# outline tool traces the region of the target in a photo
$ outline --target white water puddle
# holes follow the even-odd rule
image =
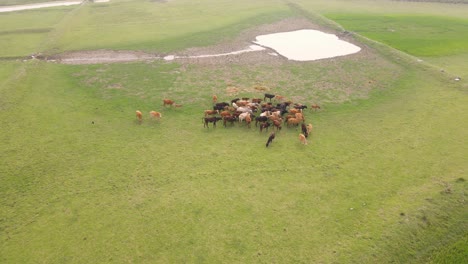
[[[252,45],[245,49],[241,50],[227,53],[215,54],[206,55],[188,56],[183,56],[169,55],[164,57],[164,60],[169,61],[176,59],[188,59],[203,58],[218,57],[225,56],[242,54],[243,53],[265,50],[266,49],[262,47],[257,45]]]
[[[51,7],[64,6],[78,5],[84,2],[82,0],[80,1],[73,1],[53,2],[49,2],[33,4],[24,5],[4,6],[0,6],[0,12],[10,12],[17,11],[34,9]],[[109,0],[95,0],[94,3],[105,3],[111,1]]]
[[[225,56],[234,55],[250,52],[266,50],[268,48],[274,51],[267,54],[274,56],[280,55],[290,60],[299,61],[310,61],[347,55],[359,52],[361,48],[348,42],[341,40],[334,34],[329,34],[315,30],[305,29],[301,30],[264,35],[257,36],[254,43],[258,45],[252,45],[245,49],[227,53],[206,55],[190,56],[183,56],[169,55],[163,58],[167,61],[178,59],[185,59],[204,58]]]
[[[341,40],[334,34],[329,34],[315,30],[304,29],[295,31],[256,36],[256,44],[270,48],[274,50],[281,55],[291,60],[300,61],[308,61],[347,55],[359,52],[361,48],[345,41]]]

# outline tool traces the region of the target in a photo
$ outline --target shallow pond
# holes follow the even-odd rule
[[[348,42],[341,40],[334,34],[329,34],[315,30],[306,29],[294,31],[257,36],[254,42],[259,45],[273,49],[276,52],[290,60],[301,61],[308,61],[347,55],[359,52],[361,48]]]
[[[182,56],[170,55],[163,58],[166,60],[172,60],[182,58],[188,59],[193,58],[202,58],[226,56],[239,54],[249,52],[261,51],[267,49],[273,50],[269,54],[273,56],[282,56],[290,60],[299,61],[310,61],[347,55],[359,52],[361,48],[348,42],[341,40],[334,34],[330,34],[315,30],[305,29],[295,31],[270,34],[257,36],[255,41],[252,42],[256,45],[251,45],[245,49],[227,53],[192,56]]]

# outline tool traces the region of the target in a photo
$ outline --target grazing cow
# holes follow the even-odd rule
[[[297,113],[299,113],[303,111],[300,109],[292,108],[294,109],[290,109],[289,112],[290,114],[295,115]]]
[[[203,124],[204,122],[204,127],[208,127],[209,129],[209,123],[213,123],[213,126],[216,127],[216,122],[220,120],[222,120],[222,118],[220,117],[204,117],[203,119],[202,117]]]
[[[233,116],[226,116],[224,117],[223,118],[223,124],[226,128],[226,123],[229,122],[230,122],[232,126],[236,120],[237,122],[237,117]]]
[[[228,105],[229,107],[229,103],[225,102],[220,102],[222,103],[217,103],[213,106],[213,110],[220,110],[220,111],[225,109]]]
[[[252,98],[251,102],[252,100],[252,103],[256,103],[260,104],[262,100],[261,98]]]
[[[245,119],[246,119],[247,116],[250,116],[250,113],[246,112],[245,113],[241,113],[238,117],[239,118],[239,122],[241,122]]]
[[[214,94],[212,98],[213,104],[216,104],[218,99],[219,98],[215,95]]]
[[[232,99],[231,102],[231,103],[235,103],[241,99],[239,98],[234,98],[236,99]]]
[[[286,99],[285,96],[277,95],[275,97],[276,100],[280,101],[280,102],[285,100]]]
[[[231,116],[231,113],[228,111],[224,111],[220,112],[220,114],[221,117],[226,117]]]
[[[246,106],[250,103],[248,102],[250,101],[240,100],[236,102],[235,102],[237,106],[242,107]]]
[[[148,112],[150,113],[151,118],[159,120],[162,116],[163,115],[159,112],[153,111]]]
[[[282,124],[281,126],[282,121],[280,120],[273,120],[273,124],[275,128],[276,126],[277,130],[281,130],[282,128]]]
[[[266,144],[266,147],[268,147],[271,142],[272,144],[272,142],[275,137],[275,132],[272,132],[270,135]]]
[[[305,121],[304,117],[302,113],[296,113],[295,116],[295,118],[304,122]]]
[[[311,133],[313,128],[312,124],[309,123],[307,126],[307,133],[310,134]]]
[[[301,127],[302,132],[307,139],[308,135],[308,134],[306,125],[303,123],[302,122]]]
[[[251,114],[248,114],[245,119],[246,123],[248,127],[249,129],[250,127],[250,126],[252,119],[250,115]]]
[[[136,116],[140,123],[142,120],[143,116],[141,111],[137,110],[136,112]]]
[[[299,134],[299,138],[300,142],[304,145],[307,145],[308,143],[306,138],[304,134]]]
[[[268,128],[270,125],[271,124],[267,122],[263,122],[260,126],[260,132],[262,132],[264,128],[266,131],[268,131]]]
[[[311,107],[312,110],[313,108],[315,112],[317,109],[320,109],[320,106],[316,104],[312,104]]]
[[[249,107],[242,106],[244,107],[239,107],[235,110],[242,113],[243,113],[247,112],[251,114],[253,114],[252,108],[251,110]]]
[[[263,101],[266,101],[266,98],[269,98],[270,103],[272,101],[270,100],[276,96],[274,94],[270,94],[266,93],[265,92]]]
[[[163,99],[163,106],[170,105],[168,106],[172,106],[176,103],[172,100],[168,99]]]
[[[307,109],[307,106],[305,105],[299,104],[297,104],[293,107],[296,109],[301,109],[299,110]]]
[[[291,125],[298,126],[298,124],[302,121],[296,118],[289,118],[287,121],[287,126],[289,127]]]
[[[265,122],[269,119],[268,118],[267,116],[259,116],[254,119],[256,120],[255,124],[257,127],[258,122]]]
[[[204,113],[205,117],[211,115],[219,114],[219,110],[205,110]]]

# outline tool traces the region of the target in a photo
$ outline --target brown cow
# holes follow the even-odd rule
[[[205,110],[204,113],[205,117],[209,115],[212,115],[219,114],[219,110]]]
[[[307,145],[308,143],[306,138],[304,134],[300,133],[302,134],[299,134],[299,139],[302,144]]]
[[[245,119],[246,123],[248,127],[249,129],[250,127],[250,125],[252,121],[252,119],[250,115],[251,114],[248,114]]]
[[[159,112],[154,111],[150,111],[150,114],[151,118],[159,120],[162,116],[163,115]]]
[[[142,120],[143,116],[141,111],[137,110],[136,112],[136,116],[140,123]]]
[[[168,99],[163,99],[163,106],[170,105],[168,106],[172,106],[176,103],[172,100]]]
[[[302,113],[296,113],[295,116],[296,119],[303,121],[305,121],[304,117]]]
[[[280,102],[285,100],[286,99],[285,96],[277,95],[276,94],[275,98],[277,101],[281,101]]]
[[[288,126],[293,125],[298,126],[298,125],[301,121],[301,120],[294,118],[289,118],[287,121],[287,126],[290,127]]]
[[[313,128],[312,124],[309,123],[306,127],[307,129],[307,133],[310,134],[311,133]]]
[[[283,122],[280,120],[273,120],[273,124],[275,128],[276,126],[277,130],[281,130],[282,126],[281,123]]]
[[[228,111],[223,111],[221,112],[220,113],[221,117],[226,117],[231,116],[231,113]]]
[[[289,113],[293,115],[296,115],[294,114],[299,113],[303,111],[301,109],[291,108],[293,109],[289,109]]]
[[[215,95],[214,94],[212,98],[213,104],[216,104],[218,99],[219,98]]]
[[[317,109],[320,109],[320,106],[316,104],[312,104],[311,107],[312,110],[313,108],[315,112]]]
[[[226,128],[226,123],[229,122],[231,123],[231,125],[235,124],[233,123],[237,121],[237,117],[235,116],[226,116],[224,117],[223,118],[223,124]]]

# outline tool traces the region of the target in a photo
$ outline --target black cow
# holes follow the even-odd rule
[[[220,120],[222,120],[222,118],[220,117],[206,117],[202,118],[202,119],[204,126],[204,127],[208,127],[209,128],[208,124],[211,123],[213,123],[213,126],[216,127],[216,122]]]
[[[258,123],[259,122],[264,122],[268,121],[268,117],[266,116],[259,116],[255,118],[256,122],[255,121],[256,128]]]
[[[217,110],[221,111],[225,109],[226,106],[229,106],[229,103],[225,102],[220,102],[222,103],[217,103],[213,106],[213,110]]]
[[[304,110],[302,109],[306,109],[309,108],[305,105],[295,105],[294,108],[297,109]]]
[[[264,96],[263,102],[264,100],[265,102],[266,98],[269,98],[270,102],[272,101],[270,100],[276,96],[273,94],[271,94],[265,93]]]
[[[264,128],[266,131],[268,131],[268,126],[269,128],[270,124],[269,122],[263,122],[260,126],[260,131],[261,133]]]
[[[301,128],[302,132],[307,139],[308,135],[308,134],[306,125],[303,123],[302,122]]]
[[[270,135],[266,144],[266,147],[268,147],[271,142],[272,144],[272,142],[275,137],[275,132],[272,132]]]

